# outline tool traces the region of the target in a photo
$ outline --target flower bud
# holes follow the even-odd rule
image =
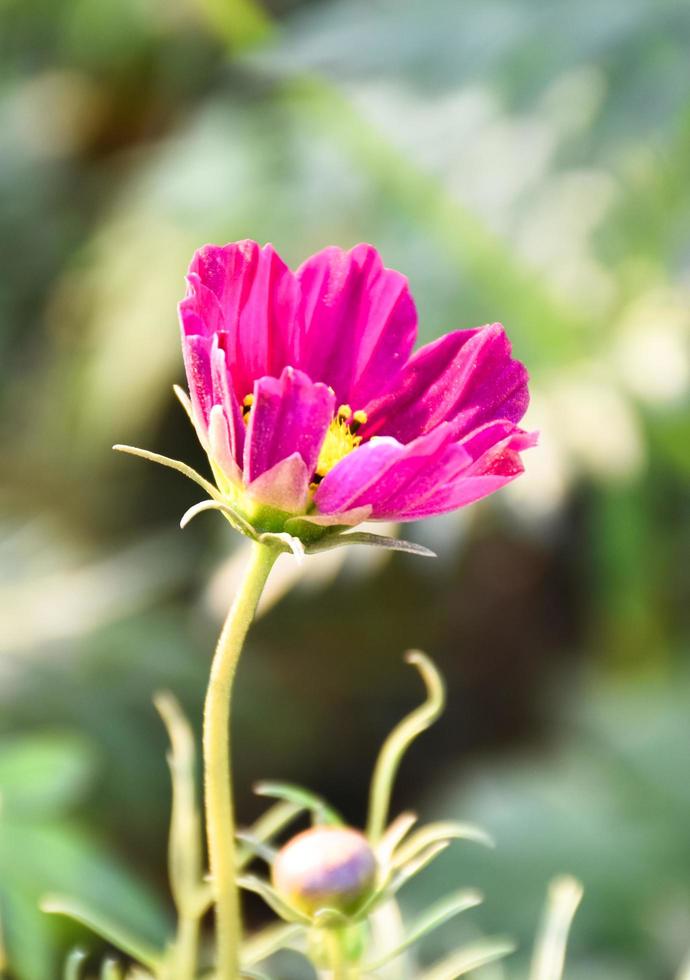
[[[273,885],[282,897],[305,914],[311,915],[323,908],[333,908],[345,914],[353,914],[371,892],[376,881],[377,865],[375,855],[363,834],[351,828],[326,825],[314,827],[297,835],[280,850],[273,863],[272,872]]]

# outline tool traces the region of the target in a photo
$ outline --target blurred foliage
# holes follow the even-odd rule
[[[180,535],[174,523],[196,497],[185,481],[109,452],[114,441],[134,442],[199,464],[199,449],[168,388],[182,377],[174,310],[191,252],[204,240],[270,239],[293,264],[325,244],[371,240],[412,282],[424,341],[448,329],[501,318],[532,373],[534,396],[528,422],[543,433],[525,476],[489,505],[413,528],[409,534],[442,553],[434,569],[405,557],[315,560],[298,589],[259,624],[241,673],[237,723],[245,748],[238,762],[243,814],[254,815],[247,785],[260,774],[303,782],[328,795],[354,820],[361,813],[372,748],[408,701],[398,654],[410,644],[431,650],[449,678],[452,715],[414,751],[403,775],[400,797],[415,806],[421,789],[459,784],[450,815],[485,821],[500,839],[495,866],[483,856],[457,874],[482,881],[500,931],[532,935],[548,875],[561,869],[582,875],[588,890],[576,923],[573,976],[668,977],[688,941],[690,861],[679,836],[690,815],[681,747],[690,618],[690,302],[690,93],[687,69],[690,5],[686,0],[404,0],[273,0],[260,9],[250,0],[6,0],[0,7],[0,247],[0,435],[4,459],[0,553],[0,734],[31,732],[25,753],[66,752],[46,786],[33,762],[14,792],[37,808],[1,838],[13,859],[28,849],[31,884],[1,885],[3,930],[14,954],[12,915],[33,933],[32,964],[16,962],[19,977],[41,980],[63,936],[31,910],[41,883],[36,821],[63,856],[84,842],[83,861],[110,867],[102,842],[162,891],[168,797],[161,734],[149,702],[153,689],[171,687],[197,719],[214,628],[232,586],[233,542],[211,515]],[[571,690],[573,725],[551,709]],[[485,757],[520,744],[525,763]],[[79,731],[78,749],[51,735]],[[275,589],[288,588],[291,571],[282,566]],[[481,772],[465,786],[467,757]],[[106,875],[130,882],[118,861]],[[81,896],[98,882],[88,870]],[[80,772],[95,780],[85,797]],[[337,722],[339,750],[327,736]]]

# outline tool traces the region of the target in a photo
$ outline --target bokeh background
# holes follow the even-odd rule
[[[190,253],[200,244],[248,237],[271,241],[293,265],[326,244],[370,241],[412,282],[424,342],[447,330],[501,319],[534,380],[528,423],[542,432],[541,446],[527,455],[527,474],[495,499],[458,514],[408,528],[408,536],[439,551],[437,562],[361,552],[312,561],[302,577],[286,559],[242,665],[235,716],[240,817],[249,822],[261,809],[250,788],[258,777],[288,778],[328,795],[355,824],[363,821],[370,766],[385,732],[420,697],[419,683],[400,657],[410,645],[430,651],[447,676],[451,703],[445,719],[415,745],[401,772],[395,803],[423,814],[475,820],[496,836],[496,852],[459,844],[405,895],[407,909],[462,884],[482,887],[486,904],[440,934],[427,956],[479,932],[514,936],[521,952],[482,977],[522,979],[549,878],[563,870],[581,878],[586,894],[572,933],[568,980],[660,980],[677,976],[690,947],[690,125],[690,3],[677,0],[272,0],[260,8],[249,0],[5,0],[0,5],[0,315],[2,435],[0,582],[0,910],[4,940],[17,980],[53,980],[58,956],[81,934],[35,910],[44,890],[66,891],[128,918],[154,937],[170,914],[164,874],[169,797],[163,731],[150,703],[154,690],[173,689],[197,724],[215,631],[233,587],[241,546],[217,516],[202,516],[182,534],[176,522],[199,493],[175,474],[110,452],[112,442],[129,442],[203,465],[193,434],[169,389],[183,378],[175,311]]]

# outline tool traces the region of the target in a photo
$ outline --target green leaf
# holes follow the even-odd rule
[[[58,895],[46,895],[40,903],[41,910],[47,913],[64,915],[78,922],[145,966],[156,971],[163,957],[162,953],[150,946],[119,923],[85,905],[81,902],[70,897]]]
[[[323,800],[320,796],[293,784],[273,781],[263,781],[255,785],[254,790],[257,795],[285,800],[311,812],[315,824],[325,824],[342,826],[344,822],[340,814]]]
[[[413,859],[408,861],[396,874],[390,884],[389,888],[390,894],[395,894],[404,884],[423,870],[441,853],[448,847],[448,841],[444,840],[431,845],[425,850],[420,853]]]
[[[488,847],[493,847],[494,843],[491,837],[484,831],[473,824],[450,821],[443,821],[430,824],[420,829],[401,845],[393,855],[392,861],[393,867],[397,869],[402,867],[430,845],[439,842],[444,842],[448,843],[453,840],[467,840],[482,844]]]
[[[416,814],[410,811],[400,814],[388,827],[381,838],[377,850],[378,857],[381,864],[385,866],[389,864],[397,848],[416,822],[418,818]]]
[[[295,803],[282,799],[267,810],[247,831],[253,840],[265,843],[281,831],[300,814],[310,808],[301,803]],[[237,862],[240,871],[249,863],[253,856],[253,852],[249,847],[238,848]]]
[[[242,968],[250,967],[268,958],[281,949],[291,948],[296,939],[305,932],[301,924],[286,924],[281,922],[270,925],[243,942],[241,954]]]
[[[378,757],[371,782],[367,837],[376,844],[383,835],[388,813],[393,784],[404,753],[417,736],[427,729],[442,713],[445,703],[445,689],[443,679],[431,660],[419,651],[408,651],[404,660],[418,669],[426,688],[425,702],[404,718],[393,730],[386,739]]]
[[[121,966],[115,959],[107,958],[102,963],[100,974],[100,980],[123,980],[123,974]]]
[[[492,940],[483,940],[453,952],[419,977],[418,980],[456,980],[470,972],[506,956],[515,951],[515,945],[508,940],[498,939]]]
[[[349,545],[364,545],[377,548],[413,554],[421,557],[436,558],[437,556],[433,551],[417,543],[367,532],[354,532],[350,533],[341,533],[323,538],[305,546],[306,554],[312,554]]]
[[[236,832],[236,838],[238,842],[245,844],[248,849],[252,851],[254,856],[260,858],[270,865],[271,865],[277,853],[276,849],[253,837],[250,833],[241,830]]]
[[[82,968],[88,958],[88,952],[81,947],[77,947],[71,951],[66,960],[64,969],[63,980],[79,980],[82,975]]]
[[[219,493],[216,487],[185,463],[144,449],[116,443],[112,448],[116,451],[135,456],[177,471],[203,488],[212,499],[220,500]]]
[[[310,924],[310,919],[291,907],[266,881],[252,875],[244,875],[237,878],[238,886],[259,895],[279,917],[288,922],[295,923]]]
[[[407,929],[405,938],[400,944],[389,951],[376,960],[367,964],[363,969],[367,972],[376,970],[390,962],[429,933],[438,928],[460,913],[481,904],[482,898],[478,892],[467,890],[454,893],[441,900],[424,913],[412,926]]]
[[[541,927],[536,941],[530,975],[530,980],[562,980],[568,933],[583,894],[582,885],[575,879],[569,876],[563,876],[556,879],[550,884],[548,897]]]

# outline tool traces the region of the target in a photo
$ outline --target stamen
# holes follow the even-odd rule
[[[350,431],[354,434],[358,431],[360,427],[368,421],[367,413],[362,410],[358,410],[353,413],[352,418],[349,424]]]
[[[242,404],[242,408],[243,420],[248,423],[248,418],[253,404],[254,396],[251,392],[244,397]]]
[[[338,409],[337,418],[342,421],[349,419],[352,414],[351,407],[347,404],[342,404]]]

